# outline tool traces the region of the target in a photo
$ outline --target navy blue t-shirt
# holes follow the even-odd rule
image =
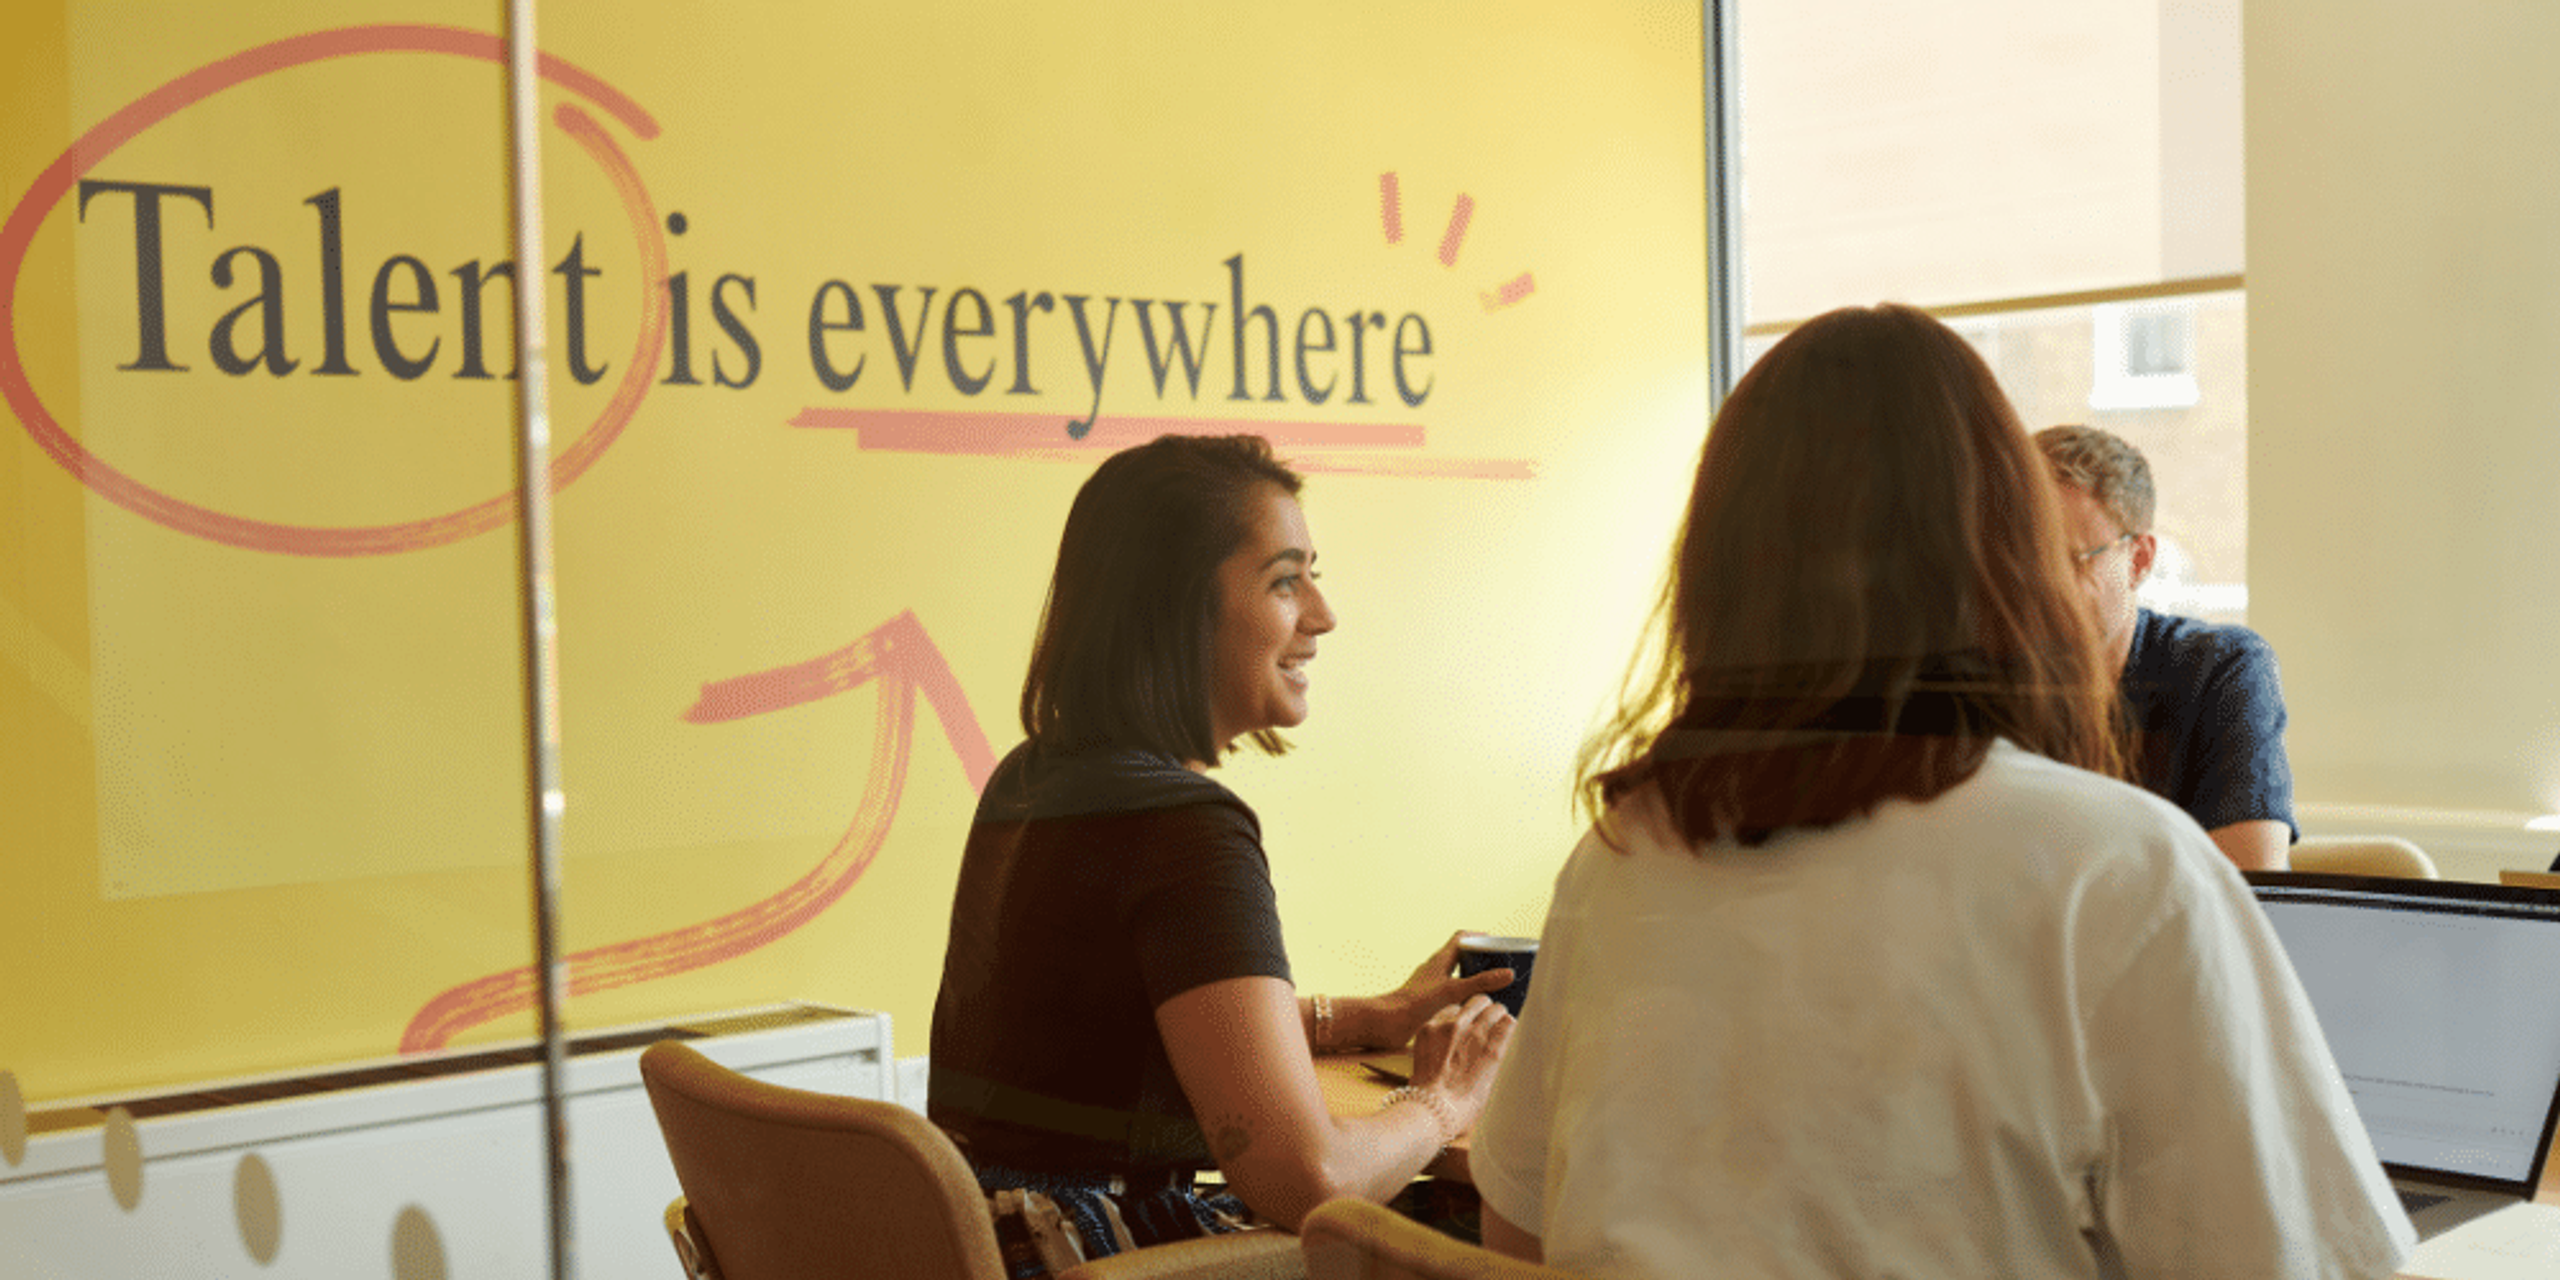
[[[2282,820],[2298,840],[2292,809],[2292,780],[2282,738],[2286,720],[2274,653],[2263,639],[2248,628],[2155,613],[2140,609],[2121,686],[2135,734],[2136,782],[2174,802],[2208,830],[2237,822],[2260,819]]]

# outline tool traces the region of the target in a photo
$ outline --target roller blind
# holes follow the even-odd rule
[[[2202,0],[2104,0],[2063,5],[2022,0],[1740,0],[1742,251],[1745,323],[1762,326],[1885,297],[1936,307],[2234,275],[2243,262],[2239,5]]]

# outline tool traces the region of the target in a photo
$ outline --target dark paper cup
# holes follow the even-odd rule
[[[1509,968],[1514,971],[1513,981],[1506,987],[1491,993],[1491,997],[1516,1017],[1521,1014],[1539,944],[1538,939],[1466,933],[1460,937],[1457,961],[1460,976],[1472,976],[1492,969]]]

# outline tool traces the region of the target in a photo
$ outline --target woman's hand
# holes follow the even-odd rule
[[[1288,982],[1260,976],[1210,981],[1159,1004],[1154,1016],[1168,1056],[1227,1185],[1262,1217],[1293,1230],[1317,1204],[1348,1194],[1383,1203],[1421,1171],[1452,1135],[1447,1126],[1472,1126],[1508,1034],[1510,1017],[1483,997],[1446,1009],[1417,1042],[1415,1085],[1428,1102],[1339,1117],[1329,1112],[1302,1034],[1302,1009]]]
[[[1378,999],[1380,1023],[1375,1029],[1377,1042],[1397,1047],[1414,1037],[1427,1020],[1447,1007],[1465,1004],[1471,997],[1501,990],[1512,982],[1514,971],[1505,966],[1464,978],[1453,976],[1463,930],[1455,933],[1414,971],[1402,986]]]
[[[1484,1107],[1494,1075],[1516,1024],[1509,1012],[1483,994],[1475,994],[1462,1005],[1444,1007],[1425,1022],[1413,1040],[1411,1085],[1418,1091],[1437,1092],[1451,1105],[1461,1133],[1471,1128]]]

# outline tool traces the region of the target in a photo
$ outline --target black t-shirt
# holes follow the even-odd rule
[[[1000,763],[981,798],[964,854],[931,1034],[930,1117],[962,1140],[973,1161],[1033,1171],[1125,1173],[1208,1167],[1214,1163],[1153,1022],[1155,1007],[1195,986],[1238,976],[1290,977],[1257,819],[1227,788],[1161,755],[1115,749],[1054,756],[1024,744]]]

